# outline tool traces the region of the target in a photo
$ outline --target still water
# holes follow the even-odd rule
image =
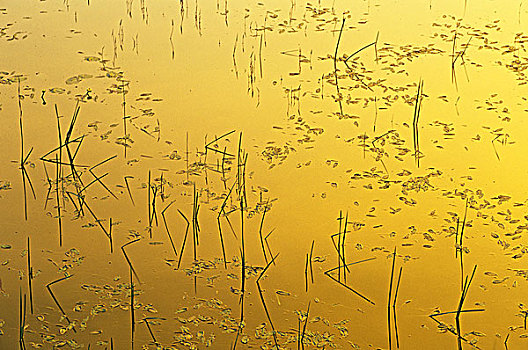
[[[528,227],[526,174],[527,83],[528,5],[520,1],[353,0],[284,1],[124,0],[6,0],[0,4],[0,116],[3,127],[0,133],[0,349],[32,348],[111,349],[398,349],[528,349],[526,239]]]

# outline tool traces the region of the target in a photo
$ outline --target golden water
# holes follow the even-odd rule
[[[0,117],[3,125],[0,141],[0,282],[0,349],[64,347],[90,349],[276,348],[280,348],[527,349],[528,333],[525,327],[527,283],[525,232],[528,228],[526,174],[526,86],[528,6],[521,1],[312,1],[268,1],[264,2],[145,0],[7,0],[0,5]]]

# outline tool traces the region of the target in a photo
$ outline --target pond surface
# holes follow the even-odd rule
[[[3,126],[0,132],[0,348],[143,349],[398,349],[520,349],[528,347],[528,288],[527,247],[528,163],[523,160],[528,149],[527,122],[528,6],[521,1],[418,1],[322,0],[318,1],[88,0],[5,0],[0,6],[0,116]]]

